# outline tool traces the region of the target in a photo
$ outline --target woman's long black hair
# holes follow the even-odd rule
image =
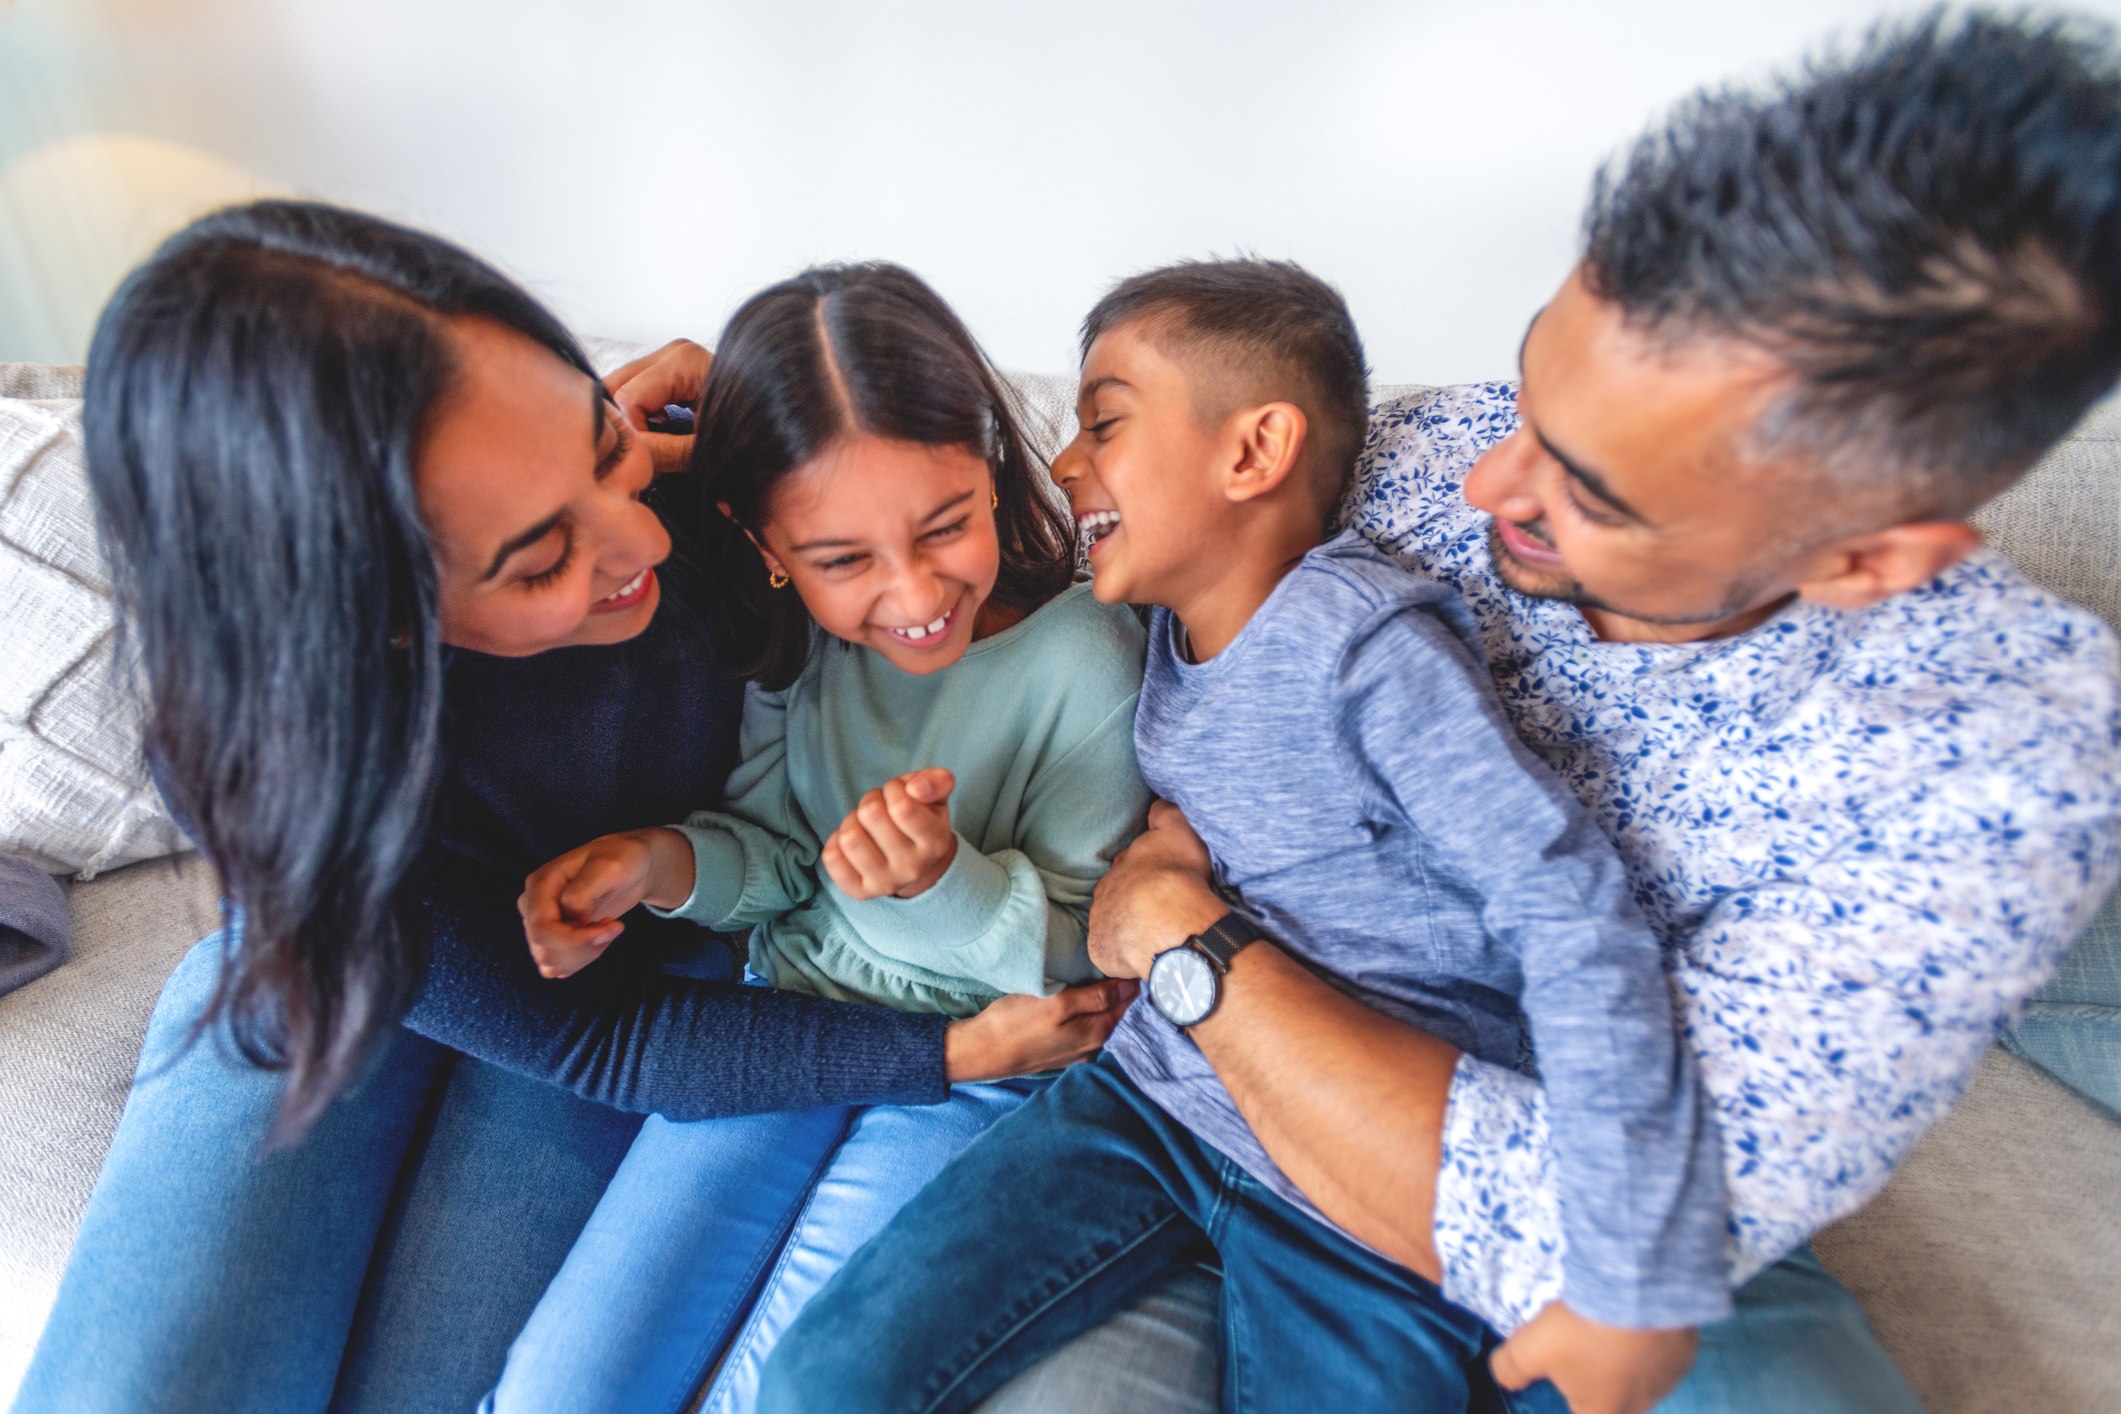
[[[145,677],[147,759],[171,805],[218,871],[240,918],[240,945],[227,954],[207,1021],[224,1016],[249,1060],[289,1072],[275,1140],[298,1136],[360,1068],[371,1042],[410,1005],[424,957],[396,913],[397,889],[418,849],[436,780],[442,684],[434,559],[415,495],[414,455],[425,420],[455,373],[446,317],[479,314],[513,328],[594,377],[574,338],[536,301],[486,263],[434,237],[331,206],[273,201],[222,210],[181,231],[126,280],[101,316],[89,355],[84,416],[90,480],[125,627]]]
[[[723,600],[718,627],[726,659],[770,689],[792,683],[807,656],[812,622],[797,593],[771,588],[763,561],[743,532],[761,529],[774,485],[841,439],[861,435],[965,449],[987,461],[994,477],[1000,568],[992,598],[1001,604],[1028,612],[1068,587],[1076,565],[1074,526],[1045,493],[1046,467],[1032,452],[1001,380],[964,325],[933,290],[902,266],[873,263],[816,267],[752,296],[733,316],[719,342],[701,400],[688,496],[695,497]]]

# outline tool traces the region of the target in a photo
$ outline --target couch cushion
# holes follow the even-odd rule
[[[2072,433],[2025,476],[1982,508],[1974,517],[1992,545],[2010,557],[2032,580],[2059,596],[2094,610],[2121,632],[2121,567],[2114,550],[2121,533],[2121,400],[2111,400],[2094,409]],[[2026,1014],[2003,1038],[2006,1046],[2112,1110],[2121,1110],[2121,891],[2110,897],[2053,982],[2035,996]]]
[[[2115,1349],[2114,1273],[2121,1268],[2121,1231],[2111,1187],[2121,1168],[2121,1126],[2106,1121],[2040,1069],[1993,1050],[1961,1102],[1912,1149],[1881,1196],[1864,1210],[1818,1236],[1813,1245],[1822,1262],[1856,1294],[1880,1339],[1931,1414],[1994,1414],[2008,1410],[2085,1411],[2114,1409],[2121,1389],[2121,1353]]]
[[[134,865],[68,889],[70,956],[65,966],[0,998],[0,1408],[8,1405],[54,1297],[67,1254],[129,1088],[153,1000],[185,950],[220,926],[218,881],[202,858],[187,854]]]

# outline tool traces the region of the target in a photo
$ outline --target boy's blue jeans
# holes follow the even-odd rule
[[[1501,1391],[1486,1373],[1485,1358],[1497,1339],[1478,1319],[1445,1301],[1433,1284],[1357,1245],[1288,1205],[1157,1107],[1108,1059],[1074,1068],[967,1149],[816,1297],[768,1362],[759,1408],[765,1414],[823,1410],[933,1414],[965,1409],[1044,1353],[1092,1328],[1187,1266],[1213,1261],[1224,1270],[1219,1341],[1224,1409],[1347,1413],[1382,1408],[1563,1414],[1562,1399],[1544,1382],[1518,1394]]]
[[[811,1410],[936,1414],[972,1408],[984,1394],[1153,1287],[1177,1304],[1176,1325],[1208,1326],[1207,1284],[1166,1281],[1195,1263],[1214,1262],[1225,1270],[1216,1327],[1224,1411],[1505,1410],[1560,1414],[1564,1404],[1550,1385],[1501,1392],[1485,1374],[1494,1333],[1442,1300],[1435,1287],[1297,1212],[1163,1113],[1108,1060],[1076,1067],[969,1147],[813,1300],[768,1361],[759,1407],[766,1414]],[[1917,1414],[1920,1407],[1874,1339],[1853,1299],[1802,1250],[1739,1290],[1737,1316],[1704,1331],[1701,1358],[1658,1414]],[[1060,1380],[1032,1371],[1044,1399],[1066,1408]]]

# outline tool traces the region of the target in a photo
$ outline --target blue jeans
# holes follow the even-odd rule
[[[1733,1317],[1702,1329],[1700,1350],[1691,1371],[1654,1414],[1922,1414],[1904,1379],[1872,1337],[1866,1317],[1851,1295],[1803,1247],[1737,1290]],[[1047,1411],[1128,1411],[1135,1414],[1214,1414],[1218,1407],[1219,1277],[1198,1267],[1168,1281],[1113,1319],[1014,1376],[978,1408],[978,1414],[1043,1414]]]
[[[1497,1390],[1484,1369],[1495,1336],[1439,1297],[1433,1286],[1332,1233],[1279,1200],[1152,1105],[1110,1062],[1077,1068],[970,1148],[819,1294],[768,1363],[760,1410],[937,1411],[966,1409],[1000,1386],[993,1408],[1035,1383],[1047,1407],[1063,1408],[1092,1372],[1078,1361],[1064,1377],[1045,1352],[1104,1339],[1109,1326],[1076,1340],[1146,1290],[1163,1302],[1167,1349],[1214,1342],[1220,1349],[1220,1406],[1227,1410],[1560,1409],[1560,1398],[1544,1383],[1517,1395]],[[1706,1330],[1697,1367],[1660,1409],[1665,1414],[1920,1414],[1847,1293],[1802,1252],[1741,1289],[1734,1318]],[[1218,1261],[1227,1275],[1217,1302],[1211,1284],[1186,1270]]]
[[[719,1368],[702,1407],[709,1414],[748,1414],[754,1405],[759,1369],[781,1334],[825,1281],[960,1149],[1044,1082],[957,1085],[944,1105],[820,1110],[701,1125],[648,1120],[570,1255],[510,1350],[506,1368],[486,1410],[514,1414],[563,1409],[575,1414],[674,1414],[685,1409],[719,1355]],[[767,1207],[756,1194],[795,1197]]]
[[[1074,1068],[958,1158],[819,1294],[769,1360],[759,1403],[762,1414],[823,1410],[933,1414],[968,1409],[1037,1357],[1080,1336],[1188,1267],[1215,1262],[1224,1272],[1219,1325],[1222,1403],[1226,1409],[1305,1411],[1416,1408],[1561,1412],[1562,1402],[1549,1384],[1515,1395],[1497,1389],[1484,1364],[1496,1338],[1478,1319],[1445,1301],[1433,1284],[1348,1240],[1277,1197],[1147,1099],[1109,1059]]]
[[[589,1365],[566,1363],[564,1342],[518,1367],[532,1341],[565,1341],[552,1313],[625,1295],[625,1281],[682,1272],[691,1304],[662,1329],[635,1329],[636,1347],[690,1353],[694,1382],[771,1279],[716,1388],[746,1407],[763,1352],[811,1290],[976,1130],[1022,1097],[995,1086],[990,1103],[867,1112],[829,1182],[815,1182],[848,1120],[840,1110],[675,1125],[618,1113],[399,1032],[360,1086],[335,1102],[301,1145],[272,1155],[260,1151],[283,1091],[279,1076],[242,1063],[212,1034],[185,1044],[215,984],[219,934],[189,952],[157,1000],[132,1093],[81,1226],[51,1317],[13,1408],[17,1414],[298,1414],[466,1414],[501,1375],[546,1372],[572,1390]],[[1161,1405],[1083,1403],[1078,1360],[1105,1372],[1129,1350],[1149,1364],[1129,1392],[1165,1382],[1193,1309],[1168,1299],[1113,1323],[1104,1340],[1058,1356],[1042,1372],[1061,1393],[1007,1403],[1007,1411],[1190,1411],[1186,1386]],[[723,1161],[724,1202],[704,1217],[718,1241],[687,1241],[667,1188],[687,1157]],[[673,1238],[658,1269],[614,1263]]]
[[[348,1414],[466,1414],[499,1374],[507,1348],[562,1263],[642,1121],[479,1063],[402,1031],[355,1091],[336,1100],[304,1142],[284,1152],[260,1154],[282,1090],[280,1076],[245,1065],[212,1033],[185,1044],[215,982],[220,934],[193,949],[167,984],[151,1019],[136,1081],[81,1226],[51,1317],[15,1404],[16,1414],[344,1411]]]

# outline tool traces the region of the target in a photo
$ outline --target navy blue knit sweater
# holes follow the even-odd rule
[[[599,834],[674,821],[718,800],[735,756],[743,686],[714,658],[702,612],[705,572],[679,548],[660,570],[662,602],[647,631],[623,645],[558,650],[510,660],[451,650],[446,667],[443,779],[429,837],[411,881],[406,922],[425,942],[429,964],[422,994],[404,1024],[443,1045],[620,1109],[688,1119],[849,1103],[935,1103],[946,1097],[942,1017],[855,1005],[658,970],[680,950],[696,955],[707,936],[691,924],[634,911],[609,953],[567,980],[542,979],[529,957],[515,902],[526,873]]]

